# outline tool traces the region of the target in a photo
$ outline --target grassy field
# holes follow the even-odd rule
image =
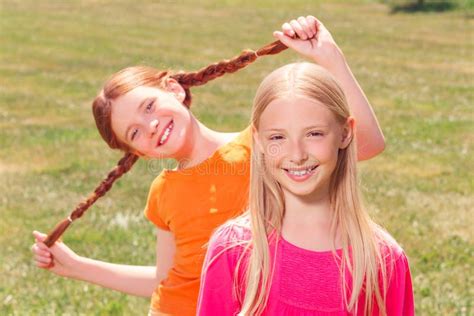
[[[47,231],[93,189],[122,155],[108,149],[96,130],[90,107],[92,99],[110,74],[128,65],[145,64],[164,68],[194,70],[221,59],[232,57],[245,48],[257,48],[273,40],[270,33],[288,19],[304,14],[312,14],[320,18],[332,33],[373,105],[386,136],[387,148],[382,155],[360,165],[364,195],[373,216],[391,232],[408,253],[412,270],[418,315],[473,315],[474,278],[473,197],[473,126],[474,22],[462,10],[440,13],[390,14],[390,8],[378,1],[257,1],[219,1],[219,6],[210,1],[128,1],[85,0],[81,1],[20,1],[2,0],[0,7],[0,202],[0,315],[144,315],[148,308],[148,299],[131,297],[80,282],[60,278],[34,267],[30,250],[33,229]],[[149,185],[160,170],[161,164],[155,161],[142,161],[66,233],[64,241],[79,254],[111,262],[146,265],[154,265],[154,227],[141,215]],[[247,126],[252,99],[257,85],[266,74],[280,65],[301,59],[291,51],[278,56],[263,58],[247,69],[194,90],[194,112],[204,123],[217,130],[236,131]]]

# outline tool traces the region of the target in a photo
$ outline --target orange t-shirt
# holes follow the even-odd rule
[[[210,157],[196,166],[176,171],[166,169],[152,182],[145,211],[145,216],[157,226],[162,229],[171,231],[175,237],[176,251],[172,267],[169,271],[167,277],[156,287],[151,300],[151,310],[173,315],[195,315],[200,282],[201,270],[205,255],[207,243],[213,231],[229,219],[241,214],[247,206],[250,169],[250,154],[251,130],[249,126],[234,139],[221,147]]]

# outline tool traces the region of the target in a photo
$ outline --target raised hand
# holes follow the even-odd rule
[[[287,46],[302,55],[313,60],[313,61],[326,68],[333,69],[345,61],[343,54],[330,33],[322,23],[318,19],[312,16],[297,18],[283,24],[281,30],[273,33],[274,37],[278,39]]]

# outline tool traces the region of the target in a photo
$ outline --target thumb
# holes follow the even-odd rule
[[[43,233],[37,231],[33,231],[33,235],[37,241],[43,242],[46,239],[47,235]]]
[[[290,47],[294,40],[294,39],[286,35],[282,32],[278,31],[275,31],[273,34],[274,37],[279,40],[284,44],[289,47]]]

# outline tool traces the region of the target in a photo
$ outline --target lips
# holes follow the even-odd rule
[[[174,126],[174,121],[172,120],[164,127],[159,135],[157,142],[157,147],[159,146],[163,146],[168,140],[170,136]]]
[[[293,168],[285,169],[287,168],[282,168],[285,172],[286,175],[291,179],[295,181],[300,182],[304,181],[311,177],[314,173],[314,172],[319,165],[309,167],[305,168]]]
[[[303,168],[281,168],[284,170],[288,172],[297,173],[295,174],[307,171],[309,172],[314,170],[319,166],[317,165],[313,165],[315,166],[311,166]]]

